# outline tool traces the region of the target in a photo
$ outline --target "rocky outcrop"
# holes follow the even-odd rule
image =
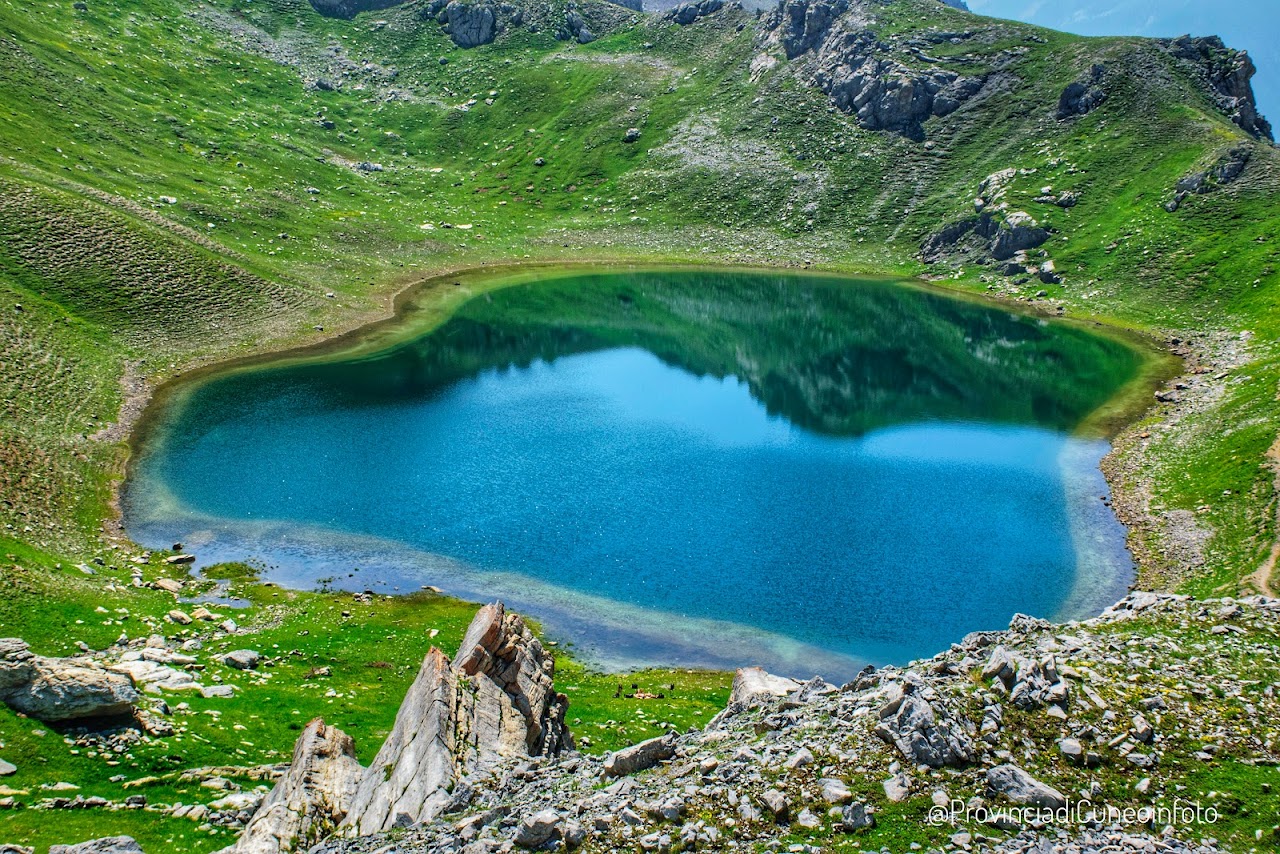
[[[775,34],[788,59],[794,59],[807,52],[816,50],[822,43],[837,18],[849,9],[848,0],[789,0],[778,5],[764,20],[763,24],[765,29]]]
[[[310,0],[311,6],[323,16],[350,19],[363,12],[379,10],[402,4],[406,0]]]
[[[130,836],[116,836],[96,839],[73,845],[54,845],[50,847],[49,854],[143,854],[143,848]]]
[[[451,0],[440,13],[443,26],[453,42],[460,47],[469,48],[491,43],[497,35],[497,14],[494,7],[488,3],[467,3]]]
[[[451,851],[479,854],[515,850],[668,851],[723,850],[730,839],[742,850],[784,850],[801,831],[804,852],[862,847],[871,840],[846,837],[876,826],[876,808],[899,801],[917,815],[955,803],[1059,808],[1070,799],[1098,803],[1100,769],[1121,778],[1132,768],[1144,769],[1130,784],[1105,791],[1117,808],[1149,805],[1150,792],[1175,790],[1216,765],[1224,770],[1237,760],[1271,765],[1277,760],[1269,722],[1280,712],[1280,695],[1266,687],[1280,681],[1280,667],[1269,654],[1280,640],[1280,600],[1258,598],[1212,603],[1161,594],[1135,593],[1096,619],[1062,625],[1016,615],[1006,631],[973,633],[931,659],[865,672],[838,690],[817,679],[798,683],[751,668],[738,672],[731,702],[742,709],[701,730],[668,735],[602,756],[572,754],[500,763],[489,776],[469,778],[468,802],[449,813],[394,834],[329,840],[316,854],[370,854],[394,848],[403,854]],[[1173,854],[1210,854],[1218,845],[1179,842],[1178,833],[1203,835],[1203,825],[1156,837],[1140,826],[1089,822],[1089,830],[1039,817],[1021,834],[1015,820],[994,826],[961,820],[950,830],[953,849],[1006,853],[1061,850],[1089,853],[1160,850]],[[1080,696],[1065,707],[1049,705],[1018,711],[1006,694],[1037,673],[1052,685],[1052,672],[1081,682]],[[1181,627],[1179,637],[1148,629],[1168,623]],[[1189,644],[1203,658],[1193,667],[1184,658]],[[643,760],[623,770],[621,757]]]
[[[1048,705],[1065,706],[1070,694],[1069,686],[1061,679],[1054,656],[1050,655],[1040,660],[1035,660],[1008,650],[1001,646],[996,646],[980,674],[983,679],[992,681],[993,686],[1007,693],[1009,702],[1019,709],[1032,710]]]
[[[1201,80],[1205,89],[1221,111],[1248,133],[1260,139],[1273,140],[1271,125],[1258,111],[1251,83],[1256,69],[1247,52],[1228,48],[1218,36],[1193,38],[1187,34],[1177,38],[1158,41],[1172,55],[1186,63]]]
[[[367,770],[358,766],[353,739],[318,719],[310,722],[297,742],[289,770],[258,809],[229,854],[274,854],[308,847],[338,830],[349,835],[368,835],[429,821],[448,809],[466,807],[472,780],[510,759],[553,758],[574,747],[564,721],[568,699],[553,690],[553,661],[519,615],[507,613],[500,602],[481,608],[470,625],[453,663],[435,647],[429,651],[397,714],[392,730]],[[556,833],[571,836],[567,829]]]
[[[259,807],[235,844],[224,850],[222,854],[275,854],[282,851],[303,850],[328,836],[346,817],[364,770],[356,760],[354,740],[336,727],[327,727],[322,719],[315,719],[306,726],[296,744],[288,771]]]
[[[965,727],[938,702],[938,696],[926,683],[914,674],[908,674],[901,683],[891,683],[886,690],[886,701],[879,711],[880,722],[875,733],[897,749],[904,758],[916,765],[925,765],[935,768],[972,762],[975,756],[973,743]]]
[[[1000,217],[988,212],[948,224],[927,238],[921,248],[921,258],[930,264],[954,255],[966,255],[980,261],[990,260],[1008,261],[1045,243],[1052,233],[1024,211],[1011,211]]]
[[[666,13],[665,18],[679,25],[684,26],[690,25],[699,19],[718,11],[724,6],[723,0],[696,0],[696,2],[688,2],[679,4]]]
[[[127,675],[108,671],[95,662],[72,659],[43,657],[31,653],[27,644],[19,638],[0,639],[0,699],[18,712],[46,722],[58,722],[78,719],[120,716],[132,713],[139,696],[132,679]]]
[[[572,747],[572,739],[563,721],[568,699],[553,690],[553,661],[517,614],[507,614],[500,602],[483,607],[470,626],[453,664],[436,648],[427,655],[397,715],[392,731],[361,780],[344,825],[352,832],[368,834],[429,820],[442,812],[453,800],[458,782],[509,757],[554,756]]]
[[[1103,85],[1106,68],[1102,65],[1095,63],[1084,77],[1068,85],[1060,95],[1056,116],[1060,120],[1087,114],[1103,103],[1108,97]]]
[[[921,141],[924,137],[923,123],[929,118],[949,115],[982,89],[986,77],[964,76],[947,69],[909,67],[896,58],[890,46],[865,27],[870,21],[857,6],[851,7],[847,0],[786,0],[766,16],[762,25],[791,61],[810,53],[801,75],[831,97],[837,109],[855,115],[860,125],[868,129],[888,131]]]
[[[1253,147],[1250,143],[1233,146],[1218,156],[1212,166],[1207,169],[1194,171],[1181,178],[1175,186],[1173,196],[1164,206],[1165,210],[1172,213],[1178,209],[1188,196],[1206,194],[1232,183],[1243,173],[1253,154]]]
[[[571,6],[566,13],[566,25],[569,35],[580,44],[586,44],[595,40],[597,36],[590,28],[578,9]]]

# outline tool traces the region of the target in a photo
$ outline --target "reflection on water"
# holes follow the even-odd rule
[[[659,661],[724,665],[761,661],[795,673],[848,671],[862,661],[891,662],[931,653],[972,630],[1000,627],[1017,610],[1044,616],[1081,615],[1112,601],[1130,578],[1122,530],[1097,499],[1106,489],[1096,465],[1105,443],[1067,438],[1069,432],[1136,373],[1138,356],[1126,347],[1080,330],[892,284],[737,273],[685,272],[576,276],[505,289],[474,299],[436,331],[378,353],[229,373],[177,394],[144,443],[126,493],[127,524],[138,541],[157,546],[205,530],[202,560],[256,556],[276,565],[279,578],[302,585],[330,575],[354,588],[436,583],[480,598],[502,594],[615,663]]]

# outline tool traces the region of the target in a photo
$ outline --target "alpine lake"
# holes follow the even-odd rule
[[[1150,398],[1153,357],[1141,344],[1093,325],[1051,319],[905,282],[751,270],[563,267],[436,279],[405,296],[395,318],[316,348],[222,366],[165,386],[138,430],[123,502],[127,532],[152,549],[182,542],[206,565],[235,559],[257,562],[265,577],[287,586],[407,593],[428,584],[479,602],[499,598],[602,667],[665,665],[722,668],[754,663],[787,675],[847,678],[866,664],[898,664],[937,652],[970,631],[1003,628],[1016,612],[1060,620],[1093,615],[1126,593],[1134,570],[1099,467],[1111,431]]]

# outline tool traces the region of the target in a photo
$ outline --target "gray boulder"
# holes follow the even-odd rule
[[[0,699],[15,710],[42,721],[53,722],[87,718],[120,716],[132,713],[139,696],[132,679],[126,675],[107,671],[95,662],[64,658],[52,658],[35,655],[21,638],[0,639]]]
[[[875,822],[874,814],[870,812],[866,804],[860,802],[847,805],[841,812],[841,826],[847,832],[853,832],[863,828],[875,828]]]
[[[143,854],[143,850],[140,846],[132,837],[124,836],[115,836],[96,839],[72,845],[54,845],[50,847],[49,854]]]
[[[1106,67],[1095,63],[1083,78],[1073,82],[1064,89],[1060,96],[1056,115],[1059,120],[1087,114],[1102,104],[1108,97],[1103,85]]]
[[[886,701],[879,711],[880,722],[875,731],[883,740],[897,748],[904,758],[916,765],[926,765],[936,768],[951,765],[958,765],[973,761],[975,755],[972,741],[964,727],[941,705],[936,706],[926,698],[927,688],[919,681],[908,679],[901,683],[892,683],[887,690]]]
[[[576,9],[570,8],[566,15],[566,26],[570,35],[581,44],[586,44],[595,40],[596,36],[590,29],[585,20]]]
[[[460,47],[468,48],[491,43],[497,35],[497,18],[494,7],[486,3],[465,3],[454,0],[444,8],[442,13],[447,31],[452,41]]]
[[[246,649],[241,649],[226,654],[222,656],[222,662],[226,665],[235,669],[244,670],[253,670],[257,668],[261,660],[260,654],[254,650]]]
[[[304,850],[328,836],[346,816],[364,771],[356,759],[353,739],[335,727],[326,726],[322,719],[309,722],[296,743],[289,769],[258,808],[235,844],[224,850],[224,854],[275,854],[286,851]]]
[[[986,775],[987,785],[992,794],[1002,796],[1015,803],[1056,809],[1065,806],[1067,802],[1063,794],[1036,779],[1020,767],[1010,764],[989,768]]]
[[[541,848],[554,839],[559,839],[563,835],[561,814],[552,809],[546,809],[525,817],[519,824],[514,841],[517,846],[528,849],[534,849]]]
[[[676,738],[669,734],[650,739],[612,753],[605,760],[603,770],[604,776],[624,776],[654,767],[662,761],[669,759],[675,755],[676,747]]]
[[[696,0],[696,2],[685,2],[674,7],[665,15],[666,19],[682,26],[690,25],[700,18],[711,14],[723,8],[724,4],[723,0]]]

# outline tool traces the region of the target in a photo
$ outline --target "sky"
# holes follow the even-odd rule
[[[1189,33],[1193,35],[1219,35],[1229,47],[1247,50],[1258,69],[1253,84],[1260,111],[1280,127],[1280,0],[966,0],[972,11],[983,15],[1016,20],[1083,35],[1126,35],[1169,37]]]

